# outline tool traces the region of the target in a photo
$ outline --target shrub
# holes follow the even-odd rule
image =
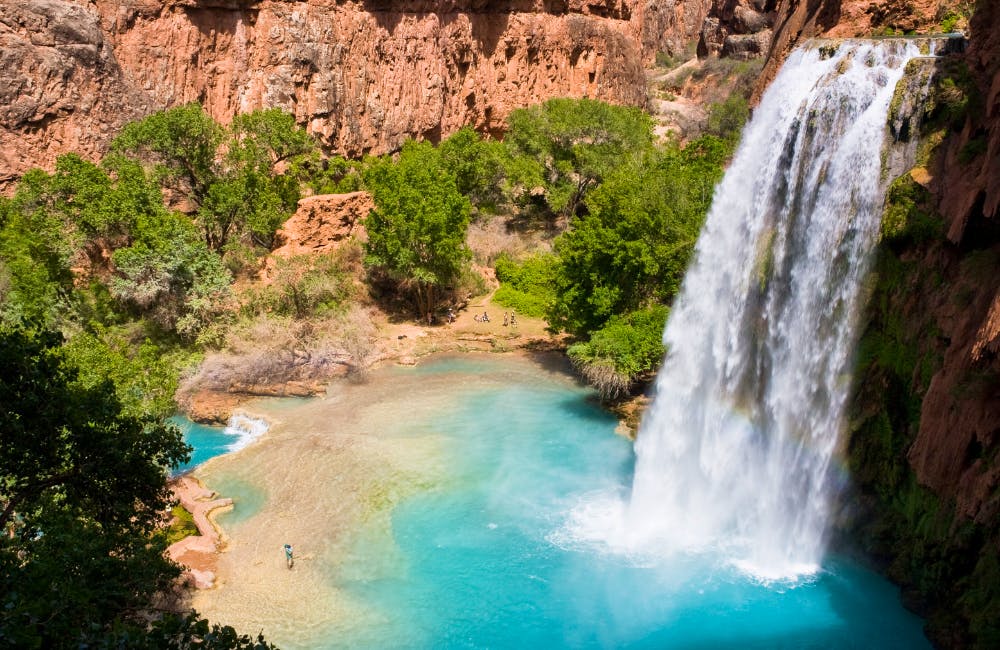
[[[251,293],[243,310],[252,313],[272,313],[301,319],[338,308],[351,296],[352,282],[343,269],[343,264],[336,253],[326,254],[307,254],[275,259],[270,283]]]
[[[749,104],[744,96],[734,92],[725,101],[711,104],[709,111],[709,115],[706,132],[734,144],[738,141],[742,130],[750,115]]]
[[[501,285],[493,297],[493,302],[505,307],[509,307],[526,316],[543,317],[551,306],[555,298],[555,282],[557,271],[557,258],[551,254],[536,254],[518,263],[503,254],[496,262],[496,273]]]
[[[664,352],[662,333],[668,314],[668,308],[663,305],[656,305],[621,316],[613,316],[604,327],[594,332],[589,341],[571,346],[568,351],[569,356],[587,380],[595,386],[604,399],[613,399],[625,394],[639,377],[654,371],[662,360]]]

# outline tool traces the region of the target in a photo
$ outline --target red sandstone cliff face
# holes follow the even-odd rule
[[[948,225],[948,239],[956,246],[967,290],[963,301],[951,300],[934,310],[948,343],[941,371],[934,376],[924,398],[918,435],[908,457],[919,481],[942,494],[956,499],[960,514],[979,521],[995,521],[1000,512],[1000,466],[990,461],[1000,452],[1000,254],[1000,0],[981,2],[971,24],[970,46],[965,59],[982,92],[961,132],[946,142],[931,185]]]
[[[258,107],[281,107],[293,113],[329,150],[351,156],[395,150],[407,136],[437,139],[469,123],[484,132],[501,132],[510,110],[558,96],[589,97],[639,106],[647,101],[643,64],[659,50],[679,49],[696,34],[709,4],[704,0],[506,0],[165,0],[0,0],[0,184],[35,166],[51,167],[56,156],[70,150],[97,156],[124,122],[163,108],[198,100],[220,122]]]

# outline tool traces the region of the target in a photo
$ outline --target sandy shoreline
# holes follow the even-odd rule
[[[212,513],[222,509],[232,508],[234,501],[230,498],[218,498],[215,492],[206,488],[202,483],[192,476],[184,475],[172,481],[171,489],[175,498],[192,516],[200,535],[189,536],[171,545],[167,550],[169,558],[185,567],[189,584],[195,588],[204,589],[214,586],[218,554],[223,548],[223,534],[212,518]]]
[[[453,479],[445,469],[449,451],[445,438],[432,430],[396,435],[411,422],[429,420],[478,384],[521,385],[524,381],[571,382],[564,356],[521,348],[502,355],[511,362],[494,371],[490,364],[456,384],[452,375],[406,368],[382,363],[367,383],[334,382],[322,398],[292,403],[271,398],[254,399],[251,410],[273,424],[255,443],[237,452],[213,458],[193,471],[184,498],[205,511],[195,522],[208,527],[202,543],[178,546],[174,558],[208,578],[190,592],[191,605],[204,616],[255,634],[259,629],[290,646],[310,647],[306,639],[337,634],[337,625],[378,624],[380,613],[370,611],[349,592],[338,588],[330,571],[380,571],[379,567],[354,567],[349,558],[358,534],[390,539],[394,506],[416,492],[435,489]],[[202,485],[232,497],[233,486],[250,481],[259,498],[249,505],[238,502],[230,515],[226,503],[208,500]],[[493,354],[456,354],[454,350],[420,357],[422,361],[447,357],[487,363]],[[288,571],[281,551],[285,542],[295,546],[296,567]],[[393,562],[394,548],[384,551],[385,562]],[[224,514],[218,527],[211,513]]]

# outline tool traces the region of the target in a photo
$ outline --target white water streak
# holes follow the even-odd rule
[[[241,413],[233,413],[230,418],[224,430],[224,434],[235,437],[233,442],[228,445],[227,449],[230,453],[244,448],[254,442],[268,430],[269,424],[266,420]]]
[[[663,337],[669,353],[657,381],[657,395],[641,427],[636,446],[637,462],[632,494],[614,543],[636,551],[677,552],[721,551],[732,562],[757,575],[778,578],[815,570],[823,556],[832,488],[828,473],[842,427],[864,277],[877,235],[884,194],[880,158],[890,100],[907,60],[918,53],[913,45],[898,41],[847,41],[825,60],[816,44],[793,52],[760,103],[716,195],[681,292]]]

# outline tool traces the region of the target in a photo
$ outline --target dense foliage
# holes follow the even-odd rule
[[[296,125],[292,116],[278,109],[262,110],[236,116],[229,128],[224,128],[207,115],[199,104],[189,104],[152,115],[140,121],[128,124],[112,144],[113,151],[135,155],[148,164],[154,164],[165,187],[190,201],[206,244],[214,251],[223,251],[233,238],[250,237],[255,244],[269,246],[278,227],[294,211],[299,195],[299,178],[280,170],[279,165],[297,170],[296,163],[314,153],[315,145],[310,136]]]
[[[496,260],[495,265],[496,275],[501,284],[493,296],[493,301],[500,305],[514,309],[519,314],[532,317],[545,317],[551,309],[556,298],[555,285],[558,275],[558,257],[552,254],[540,253],[516,262],[507,255],[503,255]]]
[[[176,428],[150,416],[130,413],[119,402],[112,383],[84,377],[59,335],[48,330],[0,327],[0,405],[0,592],[0,647],[35,648],[125,647],[136,648],[268,648],[266,641],[238,635],[232,628],[209,624],[195,614],[159,613],[152,606],[154,598],[171,590],[180,569],[163,555],[169,540],[160,530],[170,499],[165,470],[189,459],[189,449]]]
[[[635,378],[654,372],[661,362],[665,351],[662,341],[663,330],[668,314],[668,309],[665,305],[655,304],[650,307],[620,316],[614,315],[599,329],[591,333],[590,340],[572,345],[568,350],[569,358],[580,368],[584,375],[600,392],[603,396],[612,398],[627,394]]]
[[[178,570],[162,556],[164,547],[154,534],[169,499],[164,470],[188,459],[188,450],[178,430],[152,419],[124,414],[109,382],[85,386],[61,346],[61,337],[51,332],[4,328],[0,333],[0,363],[5,370],[0,378],[0,507],[0,553],[3,605],[0,609],[0,639],[24,647],[52,644],[69,645],[147,607],[153,594],[166,588]]]
[[[652,119],[637,108],[617,106],[590,99],[553,99],[539,105],[513,111],[508,120],[510,128],[504,140],[518,164],[512,168],[514,180],[521,185],[527,197],[535,187],[543,188],[545,205],[556,215],[568,218],[577,214],[588,191],[595,187],[620,166],[629,163],[631,157],[642,154],[653,145]]]
[[[560,261],[555,304],[549,315],[551,323],[577,334],[595,331],[614,315],[627,313],[652,302],[667,303],[677,292],[710,202],[714,185],[720,178],[727,149],[713,137],[704,137],[682,148],[674,143],[622,166],[587,198],[588,212],[572,222],[568,231],[555,242]]]
[[[437,294],[457,279],[470,256],[465,241],[470,209],[468,200],[458,192],[454,175],[443,166],[440,152],[430,144],[411,141],[405,144],[398,160],[383,159],[372,164],[364,173],[365,184],[374,197],[376,207],[364,222],[369,237],[365,247],[367,265],[386,275],[400,286],[412,292],[420,317],[432,315],[437,302]]]

